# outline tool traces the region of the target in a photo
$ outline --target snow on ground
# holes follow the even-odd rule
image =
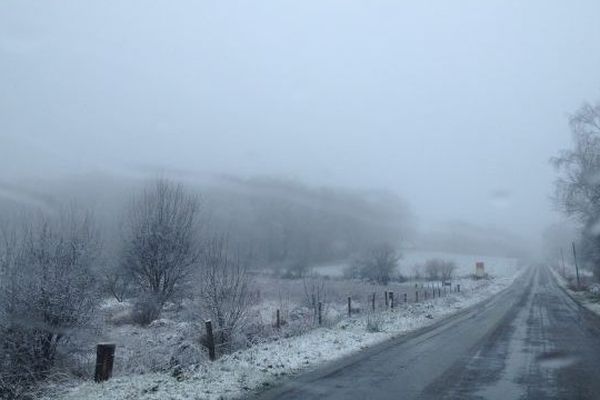
[[[443,318],[491,297],[510,285],[519,274],[514,272],[513,275],[478,281],[463,280],[461,293],[450,293],[445,297],[416,304],[402,305],[393,311],[382,311],[344,319],[333,326],[315,329],[303,335],[287,338],[281,337],[223,357],[215,362],[203,362],[178,374],[168,373],[151,373],[140,375],[120,376],[101,384],[88,381],[67,387],[55,387],[46,399],[100,400],[117,399],[154,399],[158,400],[239,398],[253,391],[276,384],[288,376],[297,374],[360,351],[394,337],[429,325]],[[150,344],[148,352],[155,351]]]
[[[434,251],[412,250],[401,251],[402,258],[399,263],[398,271],[406,276],[414,276],[415,266],[424,264],[427,260],[434,259],[441,259],[454,262],[457,266],[457,275],[462,276],[466,276],[475,273],[475,263],[479,261],[484,262],[485,266],[486,272],[494,276],[510,276],[517,272],[519,265],[517,258],[496,257],[490,256],[468,255]],[[343,275],[344,270],[349,264],[349,262],[343,263],[322,264],[314,269],[322,275],[333,277],[339,277]]]
[[[580,278],[584,279],[585,290],[578,291],[572,290],[574,284],[576,280],[574,273],[565,273],[563,277],[563,271],[558,271],[554,268],[550,268],[551,271],[559,285],[574,299],[583,306],[589,310],[599,315],[600,315],[600,286],[597,284],[589,284],[591,277],[591,273],[588,271],[580,271]]]

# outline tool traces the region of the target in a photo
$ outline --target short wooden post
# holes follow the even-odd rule
[[[432,298],[435,299],[435,288],[433,288],[432,291]]]
[[[393,311],[394,308],[394,294],[393,292],[389,292],[390,300],[390,306]]]
[[[280,329],[281,324],[280,321],[280,311],[278,308],[276,311],[276,328],[279,329]]]
[[[461,285],[459,284],[457,284],[457,290],[460,294],[461,289]]]
[[[322,302],[319,302],[318,305],[318,324],[321,325],[322,325]]]
[[[372,296],[372,311],[375,311],[375,305],[376,293],[373,293]]]
[[[207,338],[207,345],[209,353],[209,359],[213,362],[216,358],[215,347],[215,343],[213,333],[212,324],[211,320],[206,320],[205,323]]]
[[[348,306],[348,317],[351,317],[352,313],[351,306],[351,297],[349,297],[347,298]]]
[[[419,293],[417,289],[415,292],[415,302],[417,302],[418,304],[419,300]]]
[[[574,261],[575,266],[576,270],[577,288],[580,288],[580,278],[578,265],[577,260],[576,249],[575,244],[576,243],[572,242],[572,246]]]
[[[114,356],[116,345],[112,344],[103,343],[97,345],[97,355],[95,373],[95,382],[103,382],[109,380],[112,374],[113,367],[114,361]]]
[[[388,291],[385,291],[384,294],[384,298],[385,306],[387,309],[388,305]]]
[[[407,293],[404,293],[404,303],[407,303],[408,299]]]
[[[563,249],[561,246],[560,251],[562,262],[562,276],[565,277],[566,275],[565,263]]]

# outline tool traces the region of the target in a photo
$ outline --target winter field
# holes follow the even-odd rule
[[[444,290],[439,283],[411,280],[402,283],[394,282],[384,286],[340,278],[341,274],[307,279],[284,279],[263,275],[255,276],[256,302],[234,349],[218,349],[220,358],[212,363],[203,344],[204,324],[195,313],[193,300],[171,305],[158,320],[145,327],[130,323],[131,303],[106,299],[93,329],[79,340],[79,352],[71,356],[70,367],[77,378],[58,380],[45,388],[45,399],[204,399],[239,398],[272,385],[286,378],[359,351],[394,337],[420,328],[493,296],[511,284],[522,270],[515,259],[466,256],[426,252],[413,252],[405,255],[400,264],[401,273],[414,276],[415,266],[433,258],[452,260],[457,264],[457,273],[452,285]],[[102,342],[116,343],[114,372],[111,380],[101,384],[94,383],[92,377],[95,359],[95,345]],[[485,261],[489,279],[475,280],[471,278],[475,261]],[[323,303],[323,323],[319,327],[310,298]],[[393,311],[384,304],[384,291],[393,291],[396,305]],[[280,311],[281,325],[279,329],[275,326],[276,309]],[[352,316],[348,318],[347,297],[352,299]],[[323,275],[333,267],[317,269]],[[373,293],[375,296],[375,311],[371,310]],[[419,302],[415,303],[415,291],[419,291]],[[456,292],[457,284],[461,284],[461,293]],[[408,301],[404,304],[404,292]]]
[[[397,271],[401,274],[408,277],[414,277],[417,270],[423,275],[423,265],[427,260],[434,259],[441,259],[454,262],[457,267],[456,274],[459,276],[466,276],[475,272],[475,263],[481,261],[485,263],[486,272],[494,276],[511,276],[519,267],[518,260],[510,258],[486,256],[457,254],[433,251],[413,250],[407,250],[402,252],[402,258],[400,259]],[[339,277],[343,276],[344,270],[348,265],[348,263],[336,263],[323,265],[315,268],[320,274],[331,277]]]

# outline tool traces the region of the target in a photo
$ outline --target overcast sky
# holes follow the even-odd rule
[[[405,197],[423,222],[456,219],[503,226],[523,235],[532,235],[552,217],[550,198],[554,173],[547,159],[570,143],[566,117],[585,101],[600,99],[600,1],[307,1],[124,1],[4,1],[0,2],[0,177],[5,179],[33,175],[103,171],[124,174],[147,166],[205,172],[284,175],[316,184],[392,189]]]

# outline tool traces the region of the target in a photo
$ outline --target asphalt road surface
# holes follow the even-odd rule
[[[481,305],[410,335],[402,337],[353,357],[299,377],[281,386],[259,395],[259,399],[344,399],[600,399],[600,318],[579,306],[558,287],[550,272],[545,267],[532,267],[521,280],[497,296]]]

